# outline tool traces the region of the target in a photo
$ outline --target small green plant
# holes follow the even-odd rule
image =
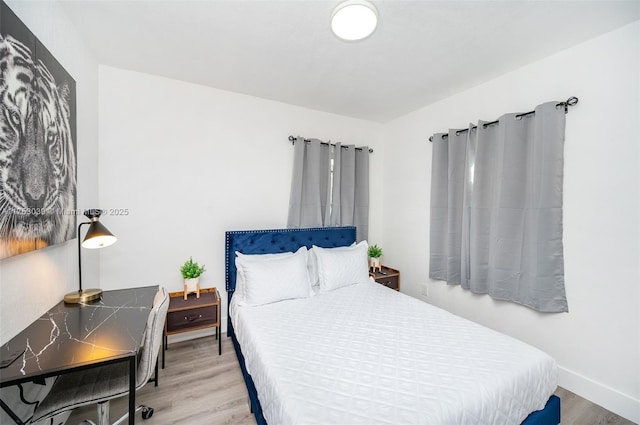
[[[183,264],[180,269],[183,278],[186,279],[196,278],[200,276],[205,270],[205,265],[201,266],[196,262],[193,261],[191,256],[190,259]]]
[[[375,244],[368,247],[368,256],[371,258],[378,258],[382,256],[383,252],[381,248]]]

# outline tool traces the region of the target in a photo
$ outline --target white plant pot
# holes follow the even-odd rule
[[[197,278],[184,279],[184,297],[185,301],[187,299],[187,295],[191,293],[196,293],[196,297],[199,298],[200,294],[200,290],[199,277]]]
[[[381,257],[375,258],[371,258],[370,256],[369,261],[369,266],[373,271],[377,270],[381,270]]]

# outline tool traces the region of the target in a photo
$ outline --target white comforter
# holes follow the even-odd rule
[[[309,298],[285,301],[254,307],[231,305],[232,321],[250,373],[257,389],[264,416],[270,425],[302,424],[497,424],[519,424],[533,411],[542,409],[557,385],[557,368],[554,360],[543,352],[517,340],[375,283],[350,286]]]

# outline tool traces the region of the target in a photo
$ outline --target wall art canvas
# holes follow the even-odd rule
[[[76,111],[76,86],[74,80],[55,58],[4,2],[0,2],[0,259],[61,243],[74,238],[76,233],[77,172]]]

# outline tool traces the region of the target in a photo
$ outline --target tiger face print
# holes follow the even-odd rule
[[[38,247],[55,244],[73,238],[75,228],[75,218],[72,214],[75,208],[76,178],[76,160],[70,128],[69,90],[66,84],[59,86],[45,65],[40,61],[34,63],[29,48],[10,36],[0,37],[0,240],[6,246],[0,248],[0,258],[13,254],[9,246],[33,242]]]

